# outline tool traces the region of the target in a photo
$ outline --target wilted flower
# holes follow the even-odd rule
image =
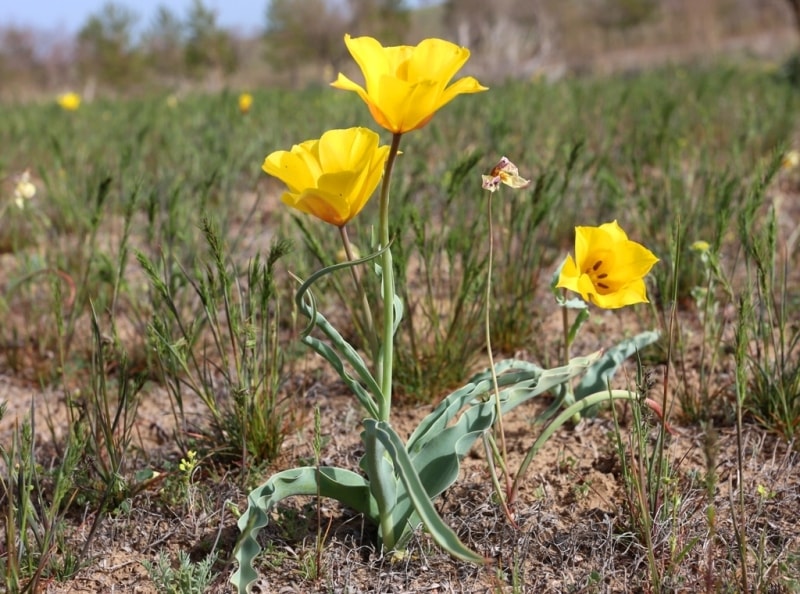
[[[18,178],[13,193],[16,206],[21,209],[24,208],[25,201],[34,197],[36,192],[36,187],[30,180],[30,174],[28,170],[25,170]]]
[[[80,106],[81,102],[81,97],[76,93],[72,92],[68,92],[58,96],[57,102],[62,109],[69,111],[73,111],[77,110]]]
[[[249,93],[243,93],[239,95],[238,101],[238,105],[239,109],[242,114],[247,114],[252,106],[253,100],[253,96]]]
[[[356,92],[364,100],[377,123],[384,128],[396,134],[408,132],[425,126],[438,110],[460,94],[488,90],[472,77],[464,77],[447,86],[455,74],[468,60],[470,51],[442,39],[425,39],[416,46],[402,46],[384,47],[373,37],[352,38],[345,34],[345,42],[351,54],[361,70],[365,81],[365,87],[360,86],[341,73],[332,85],[337,88]]]
[[[299,210],[315,216],[326,222],[341,227],[358,214],[370,198],[381,179],[390,146],[379,146],[379,134],[365,128],[354,128],[326,131],[319,140],[309,140],[292,147],[291,151],[276,151],[267,156],[262,167],[266,173],[280,179],[289,189],[280,196],[283,202]]]
[[[644,277],[658,260],[650,250],[635,242],[631,241],[616,221],[595,227],[576,227],[575,252],[575,261],[569,254],[563,265],[556,287],[564,288],[580,294],[584,300],[602,308],[611,309],[642,302],[648,302]]]
[[[517,166],[504,156],[503,156],[497,164],[491,171],[489,175],[482,175],[482,188],[492,192],[496,191],[502,183],[514,188],[523,188],[529,185],[531,181],[520,177]]]

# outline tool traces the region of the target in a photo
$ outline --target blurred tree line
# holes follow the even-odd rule
[[[338,69],[352,68],[343,39],[344,34],[375,36],[385,44],[414,43],[425,37],[440,36],[470,48],[474,54],[467,68],[491,82],[510,77],[525,77],[594,68],[604,54],[667,46],[713,48],[721,39],[767,31],[795,22],[800,33],[800,0],[492,0],[423,0],[411,6],[407,0],[265,0],[263,26],[256,32],[246,34],[221,28],[216,13],[201,0],[195,0],[182,15],[163,3],[147,21],[126,3],[130,0],[111,0],[89,18],[74,37],[51,35],[24,28],[0,25],[0,92],[5,95],[21,89],[43,92],[70,86],[77,89],[131,93],[166,87],[282,84],[296,86],[333,80]]]

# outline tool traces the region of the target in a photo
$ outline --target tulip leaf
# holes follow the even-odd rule
[[[429,498],[433,499],[454,483],[457,478],[461,462],[476,441],[495,422],[495,407],[491,399],[481,403],[475,403],[461,414],[456,424],[446,428],[433,439],[426,441],[417,454],[410,457]]]
[[[590,317],[588,308],[580,308],[574,320],[569,329],[567,337],[568,344],[572,345],[579,330]]]
[[[239,594],[245,594],[252,583],[258,579],[258,575],[253,566],[253,560],[262,551],[257,539],[260,530],[268,525],[270,512],[283,499],[298,495],[318,495],[334,499],[363,514],[377,523],[378,519],[378,511],[367,480],[360,475],[344,469],[332,467],[301,467],[288,470],[275,474],[265,483],[248,494],[248,508],[238,521],[238,525],[241,535],[234,554],[239,566],[231,578],[231,583],[235,585]]]
[[[399,327],[403,317],[404,307],[403,303],[400,297],[395,294],[393,298],[393,314],[394,316],[392,333],[393,337],[395,335]]]
[[[393,462],[400,480],[403,484],[417,514],[435,542],[453,556],[468,562],[479,564],[483,564],[485,559],[465,546],[459,539],[455,532],[442,520],[425,490],[400,438],[388,423],[369,419],[364,421],[365,428],[369,432],[374,431],[377,438],[382,443]]]
[[[501,361],[495,367],[498,374],[498,385],[501,389],[501,406],[504,413],[508,412],[531,398],[543,393],[581,374],[599,358],[600,352],[586,356],[572,359],[568,365],[552,369],[546,370],[527,362],[513,360]],[[421,422],[408,440],[407,450],[414,456],[430,441],[439,437],[448,425],[465,406],[479,406],[493,397],[491,375],[488,370],[473,377],[470,383],[449,395],[427,416]]]
[[[379,510],[380,521],[379,532],[382,542],[390,549],[394,548],[397,534],[395,524],[392,520],[397,502],[397,481],[394,469],[385,455],[385,448],[377,438],[374,425],[365,423],[365,429],[361,434],[366,452],[361,461],[369,478],[370,490]]]
[[[335,351],[328,345],[318,339],[310,336],[306,336],[301,340],[328,361],[342,380],[353,392],[356,397],[369,415],[373,417],[379,417],[378,405],[370,394],[355,378],[348,374],[340,358]],[[373,389],[380,391],[375,382]]]
[[[622,341],[613,347],[605,351],[598,361],[591,365],[581,380],[574,389],[574,398],[579,401],[589,395],[608,390],[608,383],[622,363],[627,359],[659,339],[660,335],[657,331],[647,331]]]
[[[350,260],[330,265],[317,271],[301,284],[295,296],[295,301],[299,306],[305,295],[312,285],[321,278],[338,270],[353,267],[370,261],[375,259],[379,256],[391,246],[391,242],[387,246],[359,259]]]
[[[327,360],[334,368],[343,380],[352,390],[369,415],[377,418],[379,409],[377,403],[371,395],[380,397],[381,389],[369,370],[367,365],[358,353],[327,320],[316,308],[313,297],[310,293],[303,295],[308,289],[306,281],[296,297],[296,303],[298,307],[311,321],[303,333],[302,341]],[[329,339],[332,346],[309,335],[315,326]],[[346,372],[342,358],[349,363],[362,381],[363,385]]]

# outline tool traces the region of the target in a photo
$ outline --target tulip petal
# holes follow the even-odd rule
[[[629,240],[627,235],[618,224],[617,220],[600,225],[598,228],[608,234],[609,240],[612,242],[624,242]]]
[[[336,81],[330,83],[332,87],[344,90],[353,91],[359,94],[359,95],[366,103],[368,99],[368,95],[365,89],[360,85],[359,85],[343,74],[339,73]]]
[[[281,200],[288,205],[296,209],[316,217],[333,225],[340,226],[346,222],[349,218],[349,207],[344,203],[336,203],[332,201],[327,197],[323,197],[319,195],[312,190],[299,195],[295,194],[285,193],[281,196]]]
[[[592,294],[592,301],[599,307],[606,309],[614,309],[639,303],[645,303],[649,302],[646,295],[646,287],[644,281],[639,279],[619,291],[605,295],[599,294]]]
[[[563,288],[575,292],[579,292],[578,283],[580,273],[573,259],[569,254],[562,265],[558,281],[556,285],[557,288]]]
[[[302,156],[295,152],[277,151],[267,156],[262,167],[266,173],[275,177],[286,184],[290,190],[296,193],[300,192],[303,188],[312,187],[316,184],[316,180],[319,170],[319,166],[313,166],[313,172],[306,154]]]
[[[608,280],[613,283],[624,283],[625,279],[638,278],[644,277],[651,269],[658,260],[651,251],[639,244],[632,241],[626,241],[617,249],[613,268],[609,273]]]
[[[441,82],[443,88],[449,82],[468,60],[470,53],[467,49],[450,42],[440,39],[430,38],[421,41],[414,51],[408,65],[408,75],[410,80],[419,79],[433,79]]]
[[[378,98],[381,112],[391,124],[389,130],[395,133],[407,132],[421,127],[421,123],[426,122],[436,110],[438,97],[436,93],[431,92],[437,84],[433,81],[424,81],[411,85],[404,81],[387,76],[382,79],[380,94]]]
[[[353,58],[361,70],[365,80],[365,86],[367,93],[372,94],[378,87],[381,77],[393,68],[383,47],[376,39],[366,36],[355,38],[346,33],[345,43]]]

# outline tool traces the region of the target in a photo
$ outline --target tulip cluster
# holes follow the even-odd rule
[[[493,468],[492,477],[507,514],[513,523],[509,504],[535,450],[566,419],[603,399],[632,398],[628,392],[607,390],[606,379],[620,361],[654,339],[649,335],[609,350],[608,357],[602,353],[566,359],[563,366],[546,370],[527,362],[512,360],[495,364],[491,356],[487,290],[487,340],[491,368],[443,399],[404,443],[391,424],[393,341],[404,307],[395,290],[389,224],[390,179],[403,135],[424,128],[437,112],[459,96],[488,90],[470,75],[452,81],[471,55],[467,49],[440,39],[427,39],[414,46],[383,47],[375,38],[345,36],[345,44],[363,75],[363,85],[340,73],[331,86],[356,93],[366,105],[376,124],[391,134],[391,143],[382,146],[379,134],[363,126],[325,131],[321,136],[269,154],[262,163],[263,170],[286,186],[279,199],[285,204],[337,228],[345,245],[340,259],[303,282],[294,297],[298,310],[311,320],[301,340],[332,364],[365,412],[361,435],[365,451],[357,472],[335,467],[304,466],[277,473],[248,496],[248,508],[238,522],[242,533],[235,554],[239,567],[231,580],[242,593],[258,578],[252,561],[260,551],[257,534],[269,522],[271,509],[282,499],[299,494],[334,498],[358,511],[377,526],[379,542],[388,550],[403,548],[418,525],[423,525],[437,544],[457,558],[481,565],[486,559],[464,545],[440,517],[432,501],[457,479],[461,461],[478,438],[486,440],[505,414],[539,394],[562,387],[578,376],[591,377],[569,394],[585,396],[583,403],[573,403],[550,425],[531,450],[513,485],[502,496]],[[575,257],[567,256],[555,286],[578,293],[585,301],[605,309],[647,301],[644,277],[657,260],[649,250],[630,240],[615,221],[596,227],[576,227]],[[373,361],[369,366],[317,308],[310,291],[316,280],[349,267],[368,318]],[[346,227],[379,192],[378,235],[374,252],[360,258],[349,243]],[[530,184],[505,156],[481,181],[490,196],[503,185],[522,190]],[[375,272],[381,285],[380,310],[374,316],[356,270]],[[382,321],[381,329],[372,328],[372,319]],[[359,268],[372,260],[378,265]]]

